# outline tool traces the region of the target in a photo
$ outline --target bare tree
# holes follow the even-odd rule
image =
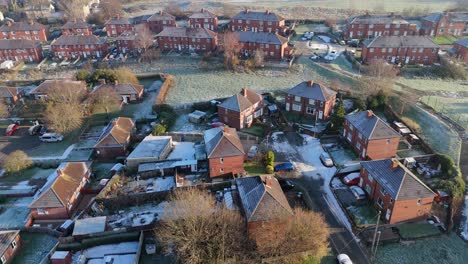
[[[217,206],[215,198],[206,192],[196,189],[176,191],[170,199],[168,207],[165,212],[161,220],[161,225],[155,230],[156,236],[163,245],[166,251],[171,252],[175,252],[182,263],[225,263],[227,259],[232,260],[238,259],[244,255],[244,247],[248,244],[244,219],[238,212],[229,210],[223,207]]]
[[[223,6],[223,13],[225,17],[232,18],[235,14],[236,16],[237,11],[235,6],[231,4],[227,3],[224,3]]]
[[[376,78],[379,80],[390,79],[394,79],[396,78],[398,74],[398,70],[392,65],[387,63],[387,61],[383,59],[374,59],[370,61],[369,66],[368,75],[371,77]]]
[[[239,40],[239,33],[237,32],[228,32],[223,35],[224,60],[224,63],[227,69],[235,69],[239,64],[239,53],[242,47],[242,45]]]
[[[59,2],[58,3],[59,8],[63,10],[68,19],[73,20],[73,19],[77,19],[84,20],[86,17],[83,9],[85,5],[86,5],[90,2],[89,1],[83,0],[63,0]]]
[[[122,14],[122,9],[123,11],[122,5],[120,0],[101,0],[100,5],[102,12],[107,19],[118,15]]]
[[[149,29],[147,26],[146,26],[140,25],[142,26],[138,26],[136,30],[136,40],[135,38],[136,45],[137,47],[143,49],[141,50],[145,51],[152,45],[154,41],[153,34]]]
[[[119,110],[121,102],[121,98],[117,92],[110,86],[105,86],[97,90],[91,94],[90,99],[91,109],[93,113],[98,113],[104,111],[109,119],[109,113],[115,111]]]
[[[265,52],[262,50],[260,49],[256,49],[254,53],[254,61],[255,67],[262,67],[264,64]]]
[[[16,150],[8,155],[5,159],[3,163],[4,170],[8,173],[18,173],[25,169],[29,168],[32,164],[32,161],[30,157],[24,152],[20,150]]]
[[[178,18],[181,18],[186,16],[186,15],[180,7],[178,3],[174,2],[170,2],[164,9],[164,11]]]
[[[335,19],[331,17],[327,17],[324,22],[326,26],[330,27],[333,33],[335,31],[337,23],[336,19]]]
[[[126,83],[139,84],[138,78],[136,76],[130,68],[125,67],[122,67],[115,69],[114,72],[117,77],[118,82],[121,83]]]
[[[54,81],[47,87],[47,102],[55,104],[56,103],[63,103],[73,105],[79,105],[83,100],[86,94],[86,87],[85,83],[76,84],[74,83],[70,83],[65,85],[59,81]]]

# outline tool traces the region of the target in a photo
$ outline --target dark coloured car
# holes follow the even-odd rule
[[[283,191],[287,191],[292,190],[295,186],[290,180],[282,179],[278,179],[278,181]]]
[[[284,163],[281,163],[274,166],[274,171],[278,172],[283,171],[293,171],[294,169],[294,165],[292,163],[288,162]]]

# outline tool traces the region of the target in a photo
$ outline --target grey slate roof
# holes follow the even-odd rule
[[[208,29],[202,28],[186,28],[170,27],[166,27],[156,36],[159,37],[172,37],[193,38],[206,38],[210,39],[215,37],[217,34],[214,32]]]
[[[158,12],[152,15],[148,18],[148,21],[152,21],[169,20],[175,20],[175,17],[172,15],[168,13],[161,10],[161,11]]]
[[[449,21],[455,22],[468,22],[468,13],[464,12],[449,12],[448,14],[447,12]],[[422,19],[428,21],[435,23],[436,23],[440,21],[444,15],[443,13],[439,12],[435,13],[432,13]]]
[[[13,241],[19,233],[21,231],[17,230],[8,230],[4,231],[0,231],[0,255],[3,256],[4,254],[10,246]]]
[[[361,162],[362,167],[366,169],[369,173],[390,196],[395,200],[407,200],[430,197],[434,197],[435,195],[433,191],[420,180],[402,164],[397,159],[386,159],[382,160],[377,160]],[[396,168],[392,168],[391,165],[394,160],[398,165]]]
[[[242,11],[235,15],[232,19],[233,20],[252,20],[265,21],[278,22],[284,20],[284,18],[272,12],[266,12],[252,11],[248,10],[250,11]]]
[[[262,96],[252,91],[247,89],[243,89],[241,92],[230,97],[221,103],[219,106],[220,107],[232,110],[237,112],[241,112],[247,109],[253,105],[261,101],[262,101]]]
[[[385,47],[396,48],[402,47],[409,48],[439,48],[439,46],[433,42],[431,38],[423,36],[379,36],[370,41],[364,41],[364,45],[369,48],[387,48]]]
[[[234,156],[245,155],[245,151],[238,135],[235,128],[223,127],[217,127],[204,131],[204,139],[207,158],[217,158]]]
[[[32,22],[32,23],[20,21],[21,22],[13,22],[9,25],[6,23],[0,27],[0,32],[19,31],[38,31],[43,29],[47,29],[48,28],[44,25],[37,22]]]
[[[368,112],[373,112],[370,110],[366,110],[368,111],[363,111],[351,114],[345,116],[345,120],[349,121],[355,129],[357,129],[363,136],[369,140],[378,139],[398,138],[402,136],[392,128],[384,121],[374,114],[368,117]]]
[[[70,20],[61,28],[64,29],[85,29],[90,27],[90,25],[86,22],[82,20]]]
[[[312,86],[309,86],[309,82],[308,81],[304,81],[289,90],[288,93],[292,95],[325,102],[329,100],[335,96],[336,92],[318,83],[312,83]]]
[[[199,12],[194,12],[189,18],[197,19],[202,18],[216,18],[217,16],[217,15],[205,9],[201,9],[201,11]]]
[[[236,183],[244,212],[244,214],[248,222],[255,221],[265,221],[279,219],[283,219],[292,216],[293,212],[278,182],[274,177],[268,176],[253,176],[251,177],[237,178]],[[270,177],[268,181],[266,177]]]
[[[110,19],[104,24],[107,25],[127,25],[132,24],[132,20],[130,18],[124,17],[115,17]]]
[[[365,15],[361,16],[358,16],[348,19],[348,23],[353,24],[409,24],[409,22],[404,19],[400,16],[374,16]]]
[[[287,43],[288,40],[284,37],[276,33],[258,32],[246,31],[237,32],[239,33],[239,41],[242,42],[260,43],[267,44],[281,45],[285,43]]]
[[[1,39],[0,42],[0,50],[22,49],[29,49],[34,48],[40,46],[40,43],[34,43],[33,41],[24,39]]]
[[[96,45],[103,44],[107,41],[106,40],[105,38],[99,38],[98,36],[92,35],[62,35],[57,39],[53,42],[51,44],[52,46],[71,45]]]
[[[455,42],[454,44],[458,44],[465,47],[468,47],[468,38],[465,38],[461,39]]]

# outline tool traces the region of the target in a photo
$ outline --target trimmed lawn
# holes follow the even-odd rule
[[[248,128],[241,130],[241,132],[242,132],[253,135],[259,137],[263,138],[265,135],[265,131],[264,127],[260,125],[255,125],[255,124]]]
[[[20,253],[14,258],[12,264],[37,263],[39,263],[49,252],[55,245],[59,241],[54,237],[46,234],[34,233],[26,233],[22,232],[20,235],[23,243]]]
[[[377,214],[378,214],[375,208],[369,205],[363,205],[359,206],[350,206],[346,208],[348,212],[349,213],[350,213],[356,226],[360,227],[361,226],[372,225],[376,224],[377,220]]]
[[[411,223],[409,224],[404,224],[397,227],[402,238],[407,239],[411,239],[429,236],[441,234],[440,230],[436,227],[430,224],[426,223]]]
[[[433,37],[432,39],[436,44],[441,45],[450,45],[454,43],[454,42],[458,40],[456,37],[450,36],[442,36],[440,37]]]
[[[289,122],[305,124],[310,125],[314,125],[315,121],[313,117],[305,117],[299,114],[293,112],[287,111],[282,112],[288,121]]]
[[[442,235],[435,238],[426,239],[422,240],[418,240],[413,243],[404,243],[383,245],[378,248],[377,255],[377,263],[382,264],[411,264],[415,263],[436,264],[452,264],[465,263],[468,258],[468,252],[466,243],[459,237],[456,234],[452,233],[449,235]]]
[[[244,163],[244,168],[246,171],[248,175],[259,175],[264,174],[266,173],[265,166],[262,162],[257,162],[251,161],[253,162],[248,162]]]

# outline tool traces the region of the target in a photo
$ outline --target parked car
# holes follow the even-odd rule
[[[293,171],[294,169],[294,165],[292,163],[288,162],[284,163],[281,163],[274,166],[274,171],[278,172],[281,171]]]
[[[338,263],[341,264],[353,264],[353,263],[347,254],[339,254],[337,257]]]
[[[33,126],[32,126],[28,129],[29,135],[35,135],[39,134],[41,135],[45,133],[47,129],[44,125],[38,124]]]
[[[357,39],[353,39],[348,41],[348,45],[352,47],[358,47],[359,43],[359,40]]]
[[[312,60],[316,60],[320,57],[318,55],[314,54],[311,56],[310,55],[310,59]]]
[[[324,152],[320,155],[320,159],[325,166],[330,167],[334,166],[333,162],[329,154],[325,152]]]
[[[62,135],[55,133],[46,133],[42,135],[38,138],[43,142],[59,142],[63,140],[63,135]]]
[[[283,179],[278,179],[278,181],[283,191],[287,191],[292,189],[296,186],[289,180]]]
[[[349,174],[343,178],[343,182],[348,185],[358,185],[360,180],[360,173],[353,173]]]
[[[6,129],[6,136],[12,136],[15,131],[18,130],[19,126],[18,124],[14,123],[15,124],[10,124]]]
[[[366,195],[364,191],[361,187],[357,186],[351,186],[350,189],[353,194],[358,201],[366,199]]]
[[[254,145],[255,146],[251,146],[248,152],[248,158],[253,158],[257,155],[258,151],[258,147]]]

